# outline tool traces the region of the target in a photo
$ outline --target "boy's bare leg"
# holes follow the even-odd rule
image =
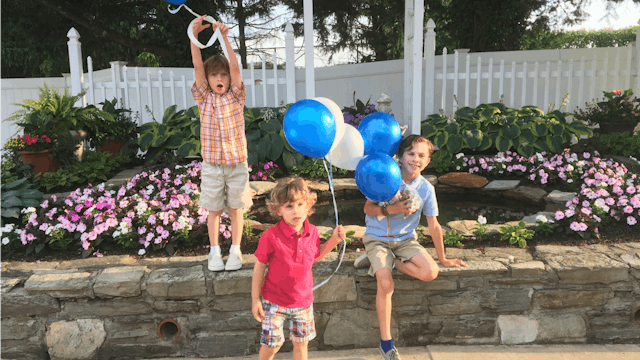
[[[208,233],[211,247],[218,246],[219,242],[220,222],[220,217],[222,213],[222,210],[218,211],[209,211],[207,224],[208,228]]]
[[[293,341],[293,360],[307,360],[308,356],[308,341],[302,342]]]
[[[244,221],[243,214],[243,208],[235,209],[229,208],[230,216],[231,223],[232,245],[235,245],[239,247],[241,242],[243,230]]]
[[[394,290],[394,284],[391,269],[379,269],[375,274],[377,282],[376,306],[380,330],[382,340],[389,340],[392,338],[391,333],[391,321],[392,297]]]
[[[399,260],[395,260],[395,268],[399,271],[407,275],[426,282],[433,280],[438,276],[439,270],[438,264],[428,255],[420,254],[415,256],[405,263]]]
[[[265,345],[262,345],[259,352],[259,360],[272,360],[276,353],[279,351],[280,347],[276,348],[272,348]]]

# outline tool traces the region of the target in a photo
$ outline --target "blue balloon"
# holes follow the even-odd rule
[[[296,151],[306,156],[317,158],[321,158],[328,154],[334,141],[336,134],[336,129],[335,118],[328,108],[318,101],[309,99],[298,101],[289,107],[284,117],[283,127],[286,140]]]
[[[402,184],[401,170],[395,160],[387,154],[377,152],[363,158],[358,164],[355,171],[356,184],[359,189],[366,197],[372,201],[377,202],[387,201],[394,197]]]
[[[364,144],[364,154],[367,155],[377,152],[385,153],[390,156],[394,156],[397,151],[402,137],[400,126],[393,116],[384,112],[374,112],[365,117],[358,127],[358,129],[363,138]]]
[[[175,5],[180,5],[186,2],[186,0],[165,0],[165,1]]]

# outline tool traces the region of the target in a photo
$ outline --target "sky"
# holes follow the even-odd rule
[[[614,4],[609,17],[605,16],[607,12],[605,0],[592,0],[591,4],[586,8],[586,12],[590,14],[587,20],[579,25],[571,27],[565,27],[564,30],[576,30],[580,29],[595,30],[599,30],[608,28],[619,29],[631,26],[637,26],[640,19],[640,5],[634,3],[630,0],[626,0],[619,4]],[[323,56],[316,48],[314,66],[317,67],[324,67],[344,63],[348,63],[349,59],[347,53],[336,54],[332,63],[327,62],[328,56]],[[304,46],[303,36],[295,39],[296,53],[296,67],[304,67],[305,61],[303,45]],[[262,47],[282,47],[277,50],[279,61],[285,62],[284,40],[272,43],[264,43]],[[259,62],[257,58],[253,59],[249,58],[249,61],[253,60]],[[271,60],[271,54],[268,59]],[[272,53],[273,49],[268,52]]]

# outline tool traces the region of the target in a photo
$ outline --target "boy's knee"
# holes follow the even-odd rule
[[[421,273],[420,280],[425,282],[430,281],[436,279],[439,273],[439,268],[437,264],[432,264],[434,265],[427,268],[422,272]]]
[[[386,277],[387,276],[378,278],[377,283],[377,287],[379,292],[386,294],[390,294],[394,292],[394,282],[392,276]]]
[[[293,341],[293,347],[297,349],[303,350],[307,349],[308,345],[308,341],[299,342],[297,341]]]

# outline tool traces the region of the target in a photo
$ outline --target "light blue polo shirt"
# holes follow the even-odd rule
[[[400,190],[405,186],[409,186],[416,190],[422,199],[422,208],[406,217],[402,214],[392,214],[387,218],[380,220],[375,216],[365,215],[366,227],[365,234],[379,240],[390,241],[402,241],[416,236],[415,230],[420,220],[421,212],[426,216],[439,216],[438,208],[435,190],[434,186],[430,183],[421,175],[415,178],[410,184],[403,183]],[[389,232],[390,236],[386,236]]]

